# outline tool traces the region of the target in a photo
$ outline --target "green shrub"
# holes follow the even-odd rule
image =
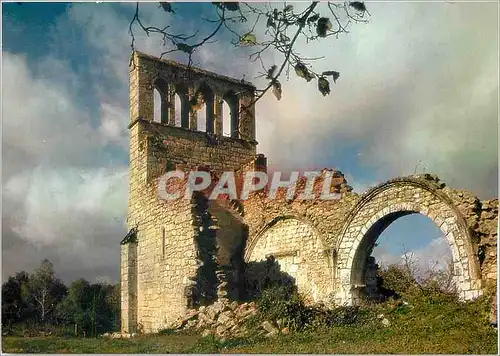
[[[407,292],[418,285],[417,281],[414,278],[409,271],[401,266],[395,265],[390,265],[384,270],[379,270],[379,287],[382,291],[386,291],[393,292],[398,296]]]
[[[171,335],[175,333],[175,329],[171,329],[167,328],[166,329],[162,329],[158,331],[158,335]]]
[[[262,314],[263,318],[276,321],[281,320],[283,325],[295,330],[301,329],[307,322],[310,317],[302,299],[295,289],[288,286],[274,286],[262,291],[262,295],[257,302],[259,309]]]
[[[341,326],[358,324],[362,322],[366,319],[367,312],[358,307],[340,307],[332,309],[328,309],[318,306],[309,306],[305,305],[304,300],[295,289],[292,290],[287,287],[273,287],[263,291],[261,298],[257,301],[262,319],[274,321],[280,321],[280,326],[285,326],[294,331],[319,328],[327,326]]]

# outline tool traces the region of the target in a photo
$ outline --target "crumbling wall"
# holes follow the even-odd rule
[[[448,188],[432,174],[392,180],[360,196],[352,191],[341,172],[325,170],[312,188],[316,199],[302,201],[296,197],[305,189],[306,181],[300,178],[294,197],[288,200],[285,189],[279,189],[274,199],[268,199],[269,187],[253,193],[243,202],[226,197],[210,202],[204,193],[196,193],[190,199],[163,200],[159,198],[159,189],[175,188],[181,192],[185,189],[186,179],[164,187],[158,186],[161,175],[169,170],[207,170],[216,178],[224,171],[236,171],[237,191],[241,189],[243,174],[248,171],[268,171],[265,155],[256,155],[254,97],[255,87],[248,83],[134,52],[130,64],[130,154],[128,224],[130,229],[137,229],[133,239],[125,240],[121,247],[122,305],[122,329],[126,332],[152,332],[166,327],[189,309],[222,298],[238,299],[242,285],[243,259],[258,267],[272,264],[276,276],[284,280],[294,279],[300,290],[312,302],[328,302],[342,282],[348,294],[353,286],[350,272],[342,278],[339,267],[352,251],[341,246],[344,234],[365,234],[375,222],[390,214],[418,212],[415,203],[430,194],[433,204],[445,202],[447,212],[453,211],[453,217],[447,220],[436,210],[431,216],[445,232],[458,220],[462,237],[470,239],[473,247],[466,255],[472,267],[479,260],[482,288],[496,286],[496,253],[498,218],[498,200],[481,201],[470,193]],[[369,246],[360,246],[367,250],[360,263],[366,267],[363,281],[358,281],[369,295],[373,294],[375,264],[368,254]],[[318,200],[327,174],[333,174],[331,189],[341,194],[341,199]],[[223,137],[222,101],[231,104],[231,137]],[[372,193],[391,183],[403,182],[401,189],[387,190],[369,205],[364,204]],[[198,132],[197,117],[201,103],[206,106],[206,132]],[[154,123],[154,88],[161,93],[161,120]],[[362,224],[349,226],[362,207]],[[175,94],[180,95],[181,107],[175,108]],[[408,188],[408,181],[418,184],[419,189]],[[180,115],[180,126],[176,119],[176,113]],[[348,273],[352,266],[344,268]]]
[[[287,192],[284,188],[278,190],[275,199],[268,199],[269,187],[251,194],[248,200],[243,202],[245,215],[245,221],[248,226],[249,234],[245,252],[245,261],[262,261],[267,256],[273,255],[280,265],[283,271],[295,279],[300,293],[305,297],[308,302],[318,302],[329,303],[331,294],[335,285],[337,252],[334,247],[339,232],[342,227],[344,218],[358,199],[358,195],[354,193],[341,172],[325,169],[315,182],[313,190],[316,199],[306,200],[297,199],[304,190],[307,182],[303,178],[299,179],[295,193],[291,200],[287,198]],[[328,174],[332,175],[330,191],[340,193],[340,199],[324,200],[319,200],[323,187],[324,180]]]
[[[302,220],[309,221],[314,228],[318,230],[324,240],[326,245],[333,246],[343,225],[344,219],[359,198],[346,181],[344,176],[341,172],[324,169],[320,177],[316,179],[313,192],[316,198],[309,200],[297,199],[300,193],[304,191],[305,185],[305,179],[299,179],[294,197],[289,200],[286,195],[286,189],[279,189],[274,200],[268,198],[268,188],[252,193],[247,200],[243,202],[245,213],[245,221],[249,227],[249,238],[247,244],[247,254],[258,236],[274,219],[287,216],[292,216]],[[331,192],[340,192],[341,199],[319,200],[326,174],[332,174]]]
[[[456,207],[462,214],[468,226],[474,247],[476,249],[480,264],[481,272],[481,276],[483,283],[483,288],[490,289],[496,289],[497,277],[497,250],[498,228],[498,199],[486,200],[481,200],[470,192],[463,190],[444,187],[443,190],[447,195],[453,199]]]
[[[254,249],[270,252],[275,246],[259,242],[264,235],[266,242],[272,229],[268,231],[276,221],[287,218],[304,221],[317,231],[325,243],[324,247],[316,249],[316,254],[329,256],[323,262],[333,265],[329,279],[335,290],[340,284],[341,277],[338,262],[354,252],[346,249],[338,243],[346,231],[352,234],[359,230],[367,233],[378,220],[387,220],[381,229],[398,217],[410,213],[421,212],[430,216],[443,231],[449,235],[448,241],[458,241],[458,246],[453,246],[455,259],[456,273],[470,269],[472,281],[463,281],[462,295],[469,289],[469,283],[473,283],[474,295],[478,295],[479,289],[496,284],[496,247],[498,216],[498,200],[482,202],[470,193],[449,188],[435,176],[427,174],[393,179],[366,193],[360,197],[352,191],[340,172],[334,172],[333,188],[341,192],[341,200],[325,201],[296,199],[297,194],[291,199],[286,199],[284,190],[279,191],[275,200],[268,200],[266,189],[251,195],[248,201],[244,202],[245,220],[249,227],[249,235],[245,255],[247,261],[257,259]],[[275,231],[272,238],[277,241],[283,241],[283,246],[293,244],[292,240],[301,241],[301,237],[284,228]],[[359,269],[364,271],[373,245],[368,246],[360,245],[357,255]],[[358,279],[359,288],[364,288],[368,294],[373,294],[372,278],[364,273],[365,280]],[[358,226],[349,226],[348,219],[356,219],[361,213],[356,206],[363,205],[362,213],[366,218],[366,222]],[[344,274],[344,283],[349,290],[354,286],[346,279],[353,277],[347,269]],[[417,204],[429,204],[440,205],[440,210],[423,208]],[[378,197],[370,197],[380,190]],[[322,186],[321,178],[317,185]],[[459,237],[466,240],[460,241]]]
[[[479,223],[477,230],[480,240],[478,245],[479,251],[479,255],[481,266],[482,276],[485,288],[496,290],[497,282],[497,251],[498,229],[498,199],[489,200],[481,201],[481,211]]]

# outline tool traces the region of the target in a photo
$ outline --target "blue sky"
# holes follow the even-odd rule
[[[271,94],[259,101],[257,108],[257,136],[259,151],[268,155],[268,163],[275,169],[298,170],[310,167],[334,167],[345,173],[349,183],[359,192],[393,177],[412,174],[418,163],[418,170],[435,173],[451,186],[469,190],[484,199],[498,196],[498,5],[493,3],[370,3],[370,23],[352,25],[349,34],[308,45],[299,42],[300,53],[309,56],[323,55],[327,58],[314,64],[318,70],[337,70],[342,74],[329,97],[320,96],[312,82],[307,84],[295,76],[283,82],[283,99],[278,103]],[[51,259],[60,275],[67,280],[78,277],[118,279],[119,242],[126,231],[125,222],[127,190],[128,57],[130,53],[128,26],[134,10],[134,4],[3,3],[3,57],[2,79],[3,103],[3,277],[21,269],[31,270],[45,257]],[[414,252],[424,260],[438,258],[449,252],[439,230],[425,217],[414,215],[398,219],[382,235],[375,256],[383,261],[395,262],[405,250]],[[261,68],[247,62],[248,50],[237,50],[229,44],[227,31],[219,40],[200,49],[194,58],[198,65],[213,71],[263,84],[256,76]],[[213,26],[199,19],[213,9],[210,3],[175,4],[175,16],[159,11],[156,4],[141,4],[141,14],[146,22],[159,25],[167,22],[180,31],[209,31]],[[137,48],[157,56],[162,50],[160,39],[137,32]],[[269,53],[264,59],[269,66],[279,61],[281,57]],[[176,53],[172,59],[184,61],[184,57]]]

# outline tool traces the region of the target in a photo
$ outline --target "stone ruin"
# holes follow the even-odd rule
[[[274,200],[267,199],[264,191],[253,192],[245,201],[226,199],[209,200],[202,194],[193,194],[192,198],[164,201],[157,196],[159,177],[169,170],[207,170],[217,177],[224,171],[233,171],[240,174],[250,170],[267,171],[267,158],[256,151],[254,98],[256,89],[252,84],[135,51],[130,60],[130,140],[129,193],[127,221],[130,231],[121,243],[121,275],[122,331],[129,334],[154,332],[168,327],[181,318],[189,323],[193,308],[212,310],[222,301],[228,306],[234,301],[248,300],[250,290],[267,278],[258,274],[259,269],[275,265],[277,278],[291,281],[310,303],[323,303],[327,305],[352,305],[368,294],[373,293],[375,261],[369,258],[378,237],[386,227],[401,216],[416,213],[423,214],[436,223],[447,238],[452,252],[456,283],[462,299],[469,300],[481,295],[488,288],[496,288],[496,253],[498,218],[498,199],[483,201],[466,191],[449,188],[435,176],[428,174],[396,178],[381,184],[360,195],[354,192],[340,171],[324,170],[334,175],[332,189],[341,193],[341,199],[324,201],[288,199],[282,190]],[[161,97],[159,120],[155,120],[154,91]],[[253,308],[233,306],[227,310],[244,314]],[[253,283],[247,280],[253,272]]]

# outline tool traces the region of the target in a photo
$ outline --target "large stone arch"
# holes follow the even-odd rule
[[[455,280],[462,300],[469,300],[481,295],[481,276],[477,254],[472,242],[470,230],[464,218],[451,199],[442,190],[427,181],[416,178],[398,178],[382,184],[366,192],[348,215],[337,244],[338,258],[336,282],[336,302],[350,305],[356,303],[360,290],[364,283],[363,279],[367,257],[371,254],[376,241],[384,229],[401,216],[419,213],[431,219],[440,229],[446,237],[452,252],[455,274]]]
[[[293,216],[280,216],[273,219],[252,239],[245,252],[245,262],[259,262],[272,255],[280,265],[280,269],[294,278],[299,292],[305,296],[308,302],[327,302],[333,290],[333,278],[331,249],[326,246],[321,235],[311,223]]]

